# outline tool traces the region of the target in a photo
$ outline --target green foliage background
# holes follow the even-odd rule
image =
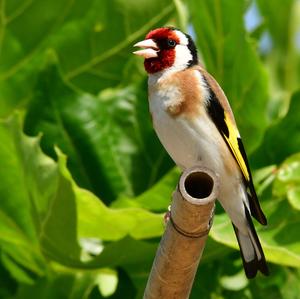
[[[214,223],[195,282],[191,298],[273,298],[300,298],[300,116],[300,2],[296,0],[256,0],[256,2],[236,0],[139,0],[0,0],[0,267],[0,298],[72,298],[105,298],[118,299],[141,298],[156,249],[163,230],[163,214],[168,205],[179,174],[155,136],[148,113],[146,74],[140,59],[131,54],[133,44],[142,39],[149,30],[165,24],[174,25],[193,34],[199,49],[202,61],[223,87],[231,103],[248,152],[257,190],[269,222],[267,227],[257,227],[271,270],[271,276],[267,278],[260,276],[250,282],[245,278],[231,225],[227,216],[218,208]]]

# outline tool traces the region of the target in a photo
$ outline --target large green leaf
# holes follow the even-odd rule
[[[9,119],[1,122],[0,135],[4,143],[0,149],[0,158],[5,168],[1,168],[0,176],[1,180],[0,189],[1,198],[0,219],[0,243],[3,263],[17,279],[26,282],[31,282],[37,276],[45,275],[47,266],[45,257],[67,266],[83,268],[94,268],[124,265],[149,259],[149,252],[154,252],[156,244],[143,243],[129,238],[110,244],[96,245],[98,252],[104,249],[103,253],[95,258],[90,257],[88,262],[84,262],[81,258],[78,240],[83,244],[83,250],[86,256],[90,251],[84,247],[88,240],[117,240],[129,235],[140,239],[161,236],[163,228],[162,215],[154,214],[140,208],[109,209],[92,193],[77,186],[66,167],[66,157],[57,149],[58,163],[42,153],[39,144],[40,138],[25,136],[21,131],[20,117],[16,115]],[[124,254],[120,256],[120,250],[124,250]]]
[[[171,162],[154,134],[150,120],[147,106],[146,89],[145,85],[132,86],[121,89],[109,89],[102,91],[98,97],[76,91],[64,83],[58,73],[56,65],[50,64],[40,76],[36,88],[35,95],[26,117],[25,124],[25,131],[33,135],[43,132],[42,146],[45,151],[53,156],[54,152],[53,145],[57,144],[69,157],[69,166],[77,182],[93,191],[107,202],[122,194],[131,196],[139,193],[149,187],[170,168]]]
[[[46,299],[56,298],[57,299],[63,299],[67,298],[72,299],[85,299],[90,298],[93,288],[96,287],[99,289],[97,293],[97,298],[104,298],[100,292],[106,297],[115,291],[117,281],[116,272],[109,269],[103,269],[91,271],[68,271],[62,268],[57,267],[55,274],[46,278],[42,278],[36,281],[35,285],[23,285],[19,287],[17,294],[14,298],[19,299],[41,298]],[[112,291],[108,289],[112,287]]]
[[[137,239],[156,237],[161,235],[163,231],[163,216],[160,214],[154,214],[140,208],[131,208],[111,209],[107,207],[94,195],[90,192],[79,188],[74,187],[74,191],[76,192],[77,200],[79,236],[98,238],[104,240],[117,240],[127,235],[130,235]]]
[[[257,4],[264,21],[268,34],[270,34],[270,52],[266,60],[271,79],[273,82],[272,94],[275,99],[283,101],[284,109],[279,109],[278,113],[282,116],[282,112],[286,111],[287,103],[284,103],[289,101],[289,93],[299,86],[299,69],[300,57],[296,47],[295,38],[297,38],[297,33],[300,24],[299,19],[300,14],[299,3],[293,0],[286,0],[283,6],[281,0],[271,1],[258,0]],[[276,102],[271,104],[276,104]]]
[[[95,0],[46,0],[42,1],[13,0],[7,1],[2,0],[0,7],[1,14],[0,39],[0,86],[3,97],[0,103],[0,115],[5,115],[17,106],[26,106],[31,99],[36,76],[42,57],[48,48],[53,48],[57,51],[64,73],[64,77],[81,88],[90,91],[97,92],[105,87],[116,85],[126,79],[121,75],[128,76],[127,69],[132,60],[131,49],[133,42],[147,33],[151,28],[164,23],[174,10],[173,4],[166,0],[144,1],[134,2],[136,1],[108,0],[101,1]]]
[[[292,11],[294,2],[293,0],[289,0],[285,1],[285,5],[282,5],[282,2],[280,0],[276,0],[271,2],[262,0],[258,0],[257,3],[259,10],[263,17],[267,27],[273,39],[273,41],[277,47],[285,48],[289,47],[291,42],[289,34],[290,30],[290,23],[292,15]],[[281,12],[280,14],[278,13],[279,9]]]
[[[278,121],[269,128],[268,129],[265,134],[262,145],[255,151],[252,158],[255,163],[257,167],[260,167],[272,164],[280,164],[285,159],[292,154],[299,152],[300,146],[300,120],[299,116],[300,102],[300,93],[299,91],[293,94],[288,112],[284,118]]]
[[[242,25],[245,6],[245,2],[238,0],[227,1],[223,0],[208,1],[189,0],[188,3],[196,36],[196,40],[207,68],[215,77],[223,88],[231,104],[236,117],[237,122],[247,148],[250,152],[259,145],[267,124],[266,117],[266,113],[268,94],[268,86],[266,73],[256,53],[253,42],[246,36],[246,32]]]
[[[286,265],[294,267],[300,267],[300,243],[298,235],[298,229],[300,222],[299,212],[294,212],[285,201],[281,202],[275,201],[264,206],[264,210],[268,218],[269,225],[267,227],[257,226],[257,231],[261,241],[267,260],[282,265]],[[239,248],[234,234],[231,222],[226,214],[221,215],[215,215],[214,224],[211,231],[210,236],[215,240],[226,245],[235,248]]]
[[[238,248],[228,216],[217,212],[190,298],[204,298],[259,299],[263,298],[296,299],[299,292],[300,249],[298,228],[299,224],[299,147],[299,92],[293,96],[289,113],[285,116],[287,105],[277,105],[289,102],[289,94],[299,83],[299,54],[296,45],[299,22],[299,1],[256,1],[263,24],[258,30],[267,30],[271,39],[270,49],[259,54],[263,62],[257,58],[255,41],[249,38],[243,27],[243,14],[252,1],[200,0],[155,0],[151,1],[115,0],[0,0],[0,116],[9,116],[14,108],[25,108],[26,132],[35,137],[28,137],[22,133],[22,122],[18,115],[0,121],[0,297],[5,299],[20,298],[85,298],[138,299],[142,296],[163,227],[163,215],[152,213],[166,211],[180,174],[177,168],[171,169],[173,165],[154,134],[148,112],[146,75],[140,60],[131,55],[133,44],[145,36],[149,30],[167,23],[177,25],[195,35],[204,63],[224,89],[231,103],[247,149],[251,152],[259,145],[266,128],[266,114],[274,118],[285,115],[265,133],[262,145],[251,157],[251,165],[264,168],[255,174],[255,183],[269,221],[269,227],[257,227],[268,259],[278,264],[270,263],[271,276],[247,281],[243,273],[239,252],[229,247]],[[267,103],[268,80],[270,84],[270,98]],[[52,159],[40,151],[40,138],[43,149]],[[115,291],[117,274],[118,285]]]
[[[33,87],[36,69],[38,65],[40,51],[43,48],[48,37],[59,28],[74,3],[73,0],[54,1],[48,0],[41,2],[36,0],[30,1],[22,0],[24,1],[11,0],[13,1],[1,1],[1,6],[0,47],[0,84],[2,96],[0,104],[0,114],[3,115],[8,113],[13,108],[17,106],[26,104],[30,98],[31,88]]]
[[[176,167],[167,173],[163,178],[150,188],[140,195],[136,197],[132,198],[125,197],[121,197],[117,200],[113,202],[112,206],[117,208],[126,207],[132,207],[136,206],[151,210],[152,211],[167,211],[167,208],[171,201],[172,195],[176,188],[180,175],[180,170]]]
[[[19,273],[18,277],[27,277],[22,274],[25,268],[37,275],[42,275],[45,268],[45,262],[40,247],[45,251],[55,250],[74,258],[79,256],[79,247],[77,246],[75,201],[70,194],[71,185],[59,172],[56,164],[41,152],[39,145],[39,138],[29,138],[22,134],[18,114],[5,121],[1,122],[0,132],[3,142],[0,151],[0,159],[3,166],[0,173],[1,181],[1,207],[0,212],[1,230],[0,245],[3,251],[6,266],[15,274]]]
[[[54,46],[57,51],[66,78],[84,90],[92,91],[96,92],[115,83],[115,85],[122,81],[122,73],[126,65],[125,62],[131,58],[132,46],[137,39],[144,35],[151,29],[166,21],[174,9],[173,3],[165,0],[161,1],[148,1],[144,0],[137,2],[132,0],[128,1],[124,0],[116,0],[112,1],[95,1],[86,15],[84,21],[71,22],[67,24],[61,30],[52,40]],[[73,50],[78,48],[78,52]]]
[[[43,258],[39,252],[38,241],[38,237],[32,217],[33,209],[31,199],[43,184],[44,175],[37,177],[35,181],[30,183],[31,178],[34,173],[38,173],[37,163],[35,161],[29,168],[27,167],[29,159],[36,158],[36,147],[32,139],[21,140],[19,128],[15,121],[8,120],[0,122],[0,134],[1,138],[0,153],[0,159],[1,163],[0,176],[1,180],[0,187],[1,208],[0,209],[0,246],[2,250],[2,257],[8,262],[14,260],[16,264],[20,266],[19,271],[23,272],[22,267],[26,268],[36,275],[42,275],[44,270],[44,263]],[[46,159],[41,161],[39,171],[46,167],[48,161]],[[26,147],[32,147],[33,151],[30,153],[25,150]],[[23,280],[29,279],[24,273]],[[52,170],[50,167],[49,172],[50,175]]]

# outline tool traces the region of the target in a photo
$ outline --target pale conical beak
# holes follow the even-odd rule
[[[144,40],[135,44],[134,47],[139,47],[144,49],[133,52],[133,54],[141,56],[145,58],[145,59],[150,58],[158,57],[158,53],[159,49],[156,43],[151,39],[148,39]]]

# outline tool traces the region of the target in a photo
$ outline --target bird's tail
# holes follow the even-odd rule
[[[263,251],[254,226],[249,212],[245,205],[245,210],[246,216],[248,223],[248,234],[246,235],[243,233],[233,224],[234,230],[239,244],[241,255],[243,262],[243,264],[247,278],[251,278],[255,277],[258,271],[259,271],[265,275],[269,275],[269,272]]]

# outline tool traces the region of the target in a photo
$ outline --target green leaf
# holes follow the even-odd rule
[[[0,147],[0,159],[1,163],[0,176],[1,180],[0,187],[0,196],[1,200],[0,215],[0,245],[3,253],[20,266],[22,272],[24,267],[37,275],[42,275],[45,267],[43,256],[39,253],[38,240],[38,235],[35,228],[35,224],[32,220],[32,213],[34,213],[34,207],[31,200],[40,190],[44,179],[44,175],[40,175],[40,171],[48,164],[48,158],[40,160],[40,164],[35,161],[29,166],[31,158],[38,159],[37,152],[37,143],[32,139],[23,137],[20,131],[19,121],[17,117],[0,122],[0,137],[2,141]],[[39,173],[34,182],[31,182],[31,177]],[[31,148],[32,152],[27,152],[25,148]],[[51,173],[51,167],[48,172]],[[47,196],[46,192],[43,196]]]
[[[300,210],[300,153],[293,155],[284,161],[282,165],[279,167],[273,189],[274,194],[279,197],[284,197],[286,196],[292,206],[296,209]]]
[[[0,85],[3,97],[0,106],[0,114],[5,115],[13,108],[17,106],[22,106],[28,102],[35,78],[34,74],[39,62],[39,55],[48,37],[59,28],[72,5],[73,0],[54,1],[48,0],[41,2],[36,0],[30,1],[22,0],[24,1],[11,0],[13,1],[1,1],[1,6],[0,47],[0,58],[1,62],[0,71]],[[47,14],[41,13],[47,11]]]
[[[13,298],[20,299],[43,298],[51,299],[53,298],[58,299],[62,299],[66,298],[71,299],[82,299],[88,298],[92,291],[93,287],[98,287],[102,282],[103,277],[108,271],[103,269],[91,271],[68,271],[58,268],[52,275],[45,278],[40,279],[36,281],[35,285],[31,286],[27,285],[21,285],[18,290],[17,295]],[[98,293],[100,297],[96,298],[104,298]]]
[[[39,235],[43,253],[47,256],[51,257],[55,260],[79,259],[80,255],[80,249],[77,240],[77,221],[76,198],[72,187],[71,176],[65,167],[66,161],[66,157],[60,157],[57,167],[58,167],[57,181],[55,193],[52,197],[48,209],[47,213],[42,223]],[[52,161],[53,165],[55,165],[54,161]]]
[[[263,21],[249,37],[244,28],[243,14],[254,1],[199,0],[155,0],[151,1],[117,0],[0,0],[0,116],[7,118],[0,121],[0,298],[93,299],[107,298],[116,299],[142,298],[144,290],[160,237],[164,229],[162,215],[167,209],[180,175],[154,134],[148,110],[146,75],[140,59],[131,54],[133,44],[143,38],[148,31],[164,24],[174,24],[195,36],[201,58],[227,94],[233,108],[247,150],[252,153],[251,165],[261,169],[254,173],[255,184],[270,224],[266,227],[257,227],[267,257],[272,275],[265,279],[246,280],[242,273],[242,263],[235,238],[227,215],[217,213],[192,290],[190,298],[258,299],[267,298],[290,299],[298,298],[299,290],[300,246],[299,241],[299,119],[298,112],[299,92],[293,96],[289,113],[290,93],[299,86],[299,53],[298,49],[299,1],[255,1]],[[25,130],[31,137],[22,134],[22,115],[11,115],[15,107],[25,112]],[[271,40],[270,52],[263,52],[261,44],[267,32]],[[266,132],[267,118],[278,120]],[[264,134],[263,144],[258,148]],[[107,284],[107,272],[110,278]]]
[[[242,136],[245,136],[244,141],[249,152],[253,151],[260,143],[267,125],[266,114],[268,95],[268,85],[266,73],[255,51],[255,46],[247,35],[243,26],[243,18],[245,3],[239,0],[228,1],[224,0],[217,1],[195,0],[189,0],[188,4],[192,19],[194,29],[196,33],[196,40],[199,47],[208,71],[212,73],[224,90],[230,102],[238,124]]]
[[[21,131],[21,123],[19,115],[15,115],[9,119],[1,122],[0,131],[1,139],[5,142],[0,149],[0,159],[5,168],[1,168],[0,174],[1,180],[0,190],[2,199],[0,213],[1,231],[0,244],[7,257],[6,264],[15,276],[22,280],[25,280],[24,268],[36,275],[43,275],[46,267],[43,254],[79,258],[79,247],[77,243],[76,222],[76,203],[71,183],[64,177],[69,175],[63,172],[62,166],[58,167],[54,161],[41,152],[39,144],[39,138],[31,138],[24,135]],[[60,164],[65,162],[61,159]],[[15,267],[12,262],[16,263]]]
[[[285,2],[285,6],[281,4],[283,3],[279,0],[272,1],[272,4],[267,1],[259,0],[257,2],[260,12],[264,18],[267,27],[273,39],[273,41],[277,47],[288,47],[290,42],[290,37],[287,33],[290,29],[290,24],[292,12],[293,4],[294,0],[289,0]],[[279,8],[281,11],[280,15],[278,12]]]
[[[90,192],[74,186],[74,191],[76,192],[78,216],[78,232],[80,237],[97,238],[104,240],[117,240],[127,235],[130,235],[137,239],[156,237],[161,235],[163,231],[163,216],[160,214],[154,214],[143,209],[137,208],[111,209],[107,207],[94,195]]]
[[[294,212],[285,201],[281,202],[275,201],[271,202],[263,206],[265,212],[268,218],[268,227],[257,226],[257,231],[264,251],[267,259],[269,261],[277,264],[295,267],[300,267],[300,244],[298,236],[298,227],[300,224],[299,212]],[[210,235],[216,241],[231,247],[238,249],[238,244],[235,237],[231,223],[228,216],[225,214],[215,216],[214,223]]]
[[[298,69],[300,64],[299,56],[295,41],[297,32],[299,28],[299,4],[293,0],[287,0],[283,6],[281,0],[276,0],[271,2],[262,0],[258,0],[257,4],[266,26],[267,31],[271,38],[271,52],[267,58],[268,68],[271,75],[270,77],[273,82],[273,94],[276,98],[276,91],[280,89],[282,99],[284,104],[288,107],[284,101],[289,102],[288,93],[294,91],[299,85],[299,74]],[[282,114],[282,111],[278,110],[279,114]],[[277,103],[270,102],[274,105]],[[281,13],[278,13],[279,9]]]
[[[32,271],[37,271],[34,267],[37,261],[25,263],[29,257],[39,260],[43,260],[40,251],[40,245],[44,253],[57,252],[61,255],[69,256],[73,258],[79,257],[79,247],[77,243],[76,222],[76,204],[71,183],[64,177],[68,175],[61,166],[65,162],[61,159],[59,168],[53,160],[43,154],[40,149],[39,138],[31,138],[24,135],[21,130],[21,122],[17,114],[15,116],[6,121],[2,121],[2,131],[3,139],[7,137],[6,148],[0,148],[1,155],[0,160],[4,163],[8,163],[5,173],[0,173],[2,196],[5,201],[2,202],[0,214],[6,222],[3,227],[10,227],[11,233],[21,235],[13,239],[9,234],[3,241],[9,242],[5,245],[10,249],[7,254],[22,254],[22,246],[12,249],[18,242],[26,246],[23,250],[27,257],[22,256],[15,260],[27,267]],[[13,192],[10,196],[7,192],[15,186],[18,186],[18,192]],[[11,178],[9,182],[5,177]],[[12,175],[7,175],[9,170]],[[3,239],[6,234],[2,234]],[[12,207],[14,211],[10,212]],[[23,238],[27,236],[28,240]],[[12,200],[11,196],[15,196]]]
[[[39,82],[36,88],[36,94],[28,111],[25,122],[25,131],[33,135],[43,132],[42,145],[45,152],[54,156],[53,147],[55,143],[69,156],[69,166],[75,179],[80,185],[93,191],[102,198],[105,202],[109,202],[119,195],[134,195],[140,193],[155,182],[171,167],[170,159],[163,149],[153,131],[147,106],[146,89],[144,85],[139,86],[140,93],[135,85],[122,89],[109,89],[102,91],[98,97],[76,91],[67,85],[60,77],[56,65],[51,63],[39,77]]]
[[[253,178],[254,184],[256,188],[256,191],[259,196],[272,184],[276,176],[277,167],[275,165],[271,165],[257,170],[253,173]]]
[[[30,282],[30,276],[27,277],[24,268],[36,275],[42,275],[45,267],[44,256],[67,266],[94,267],[109,266],[107,258],[103,260],[102,254],[91,262],[85,264],[80,257],[80,250],[77,240],[84,238],[91,238],[100,240],[118,240],[128,235],[141,239],[160,236],[163,230],[163,224],[162,215],[152,213],[140,208],[109,209],[92,193],[77,186],[66,167],[66,157],[57,148],[58,164],[41,152],[38,137],[27,137],[21,131],[21,121],[17,115],[1,123],[0,130],[0,135],[6,142],[6,147],[2,147],[0,151],[2,161],[8,163],[5,171],[0,172],[2,201],[0,213],[0,219],[1,223],[0,246],[7,256],[5,265],[21,280],[25,282]],[[120,265],[116,263],[117,249],[128,246],[136,246],[136,241],[126,241],[122,243],[113,243],[116,253],[112,254],[111,246],[104,246],[104,255],[108,253],[112,260],[113,265]],[[17,184],[19,192],[10,193],[8,190]],[[135,250],[134,253],[131,258],[138,258]],[[127,261],[128,256],[127,252],[123,260]],[[21,209],[12,206],[12,204],[18,205]],[[11,180],[4,180],[7,175]],[[143,253],[143,248],[140,243],[140,248]],[[22,268],[18,269],[19,263]],[[9,200],[14,196],[13,201]],[[140,258],[144,258],[142,253]]]
[[[18,285],[16,281],[15,281],[7,270],[4,266],[2,262],[0,262],[0,278],[1,276],[0,285],[0,298],[10,298],[10,296],[12,297],[15,292]],[[0,253],[1,255],[1,251]]]
[[[135,267],[141,263],[148,266],[148,267],[152,264],[158,244],[155,242],[148,242],[137,240],[135,240],[130,237],[126,237],[118,241],[110,243],[106,246],[101,254],[96,257],[82,266],[83,268],[92,269],[102,267],[114,267],[118,266],[127,267]]]
[[[300,127],[299,114],[298,112],[300,108],[300,90],[292,96],[290,105],[289,110],[285,117],[274,124],[266,131],[263,141],[261,145],[253,154],[251,160],[255,163],[257,167],[260,167],[272,164],[278,164],[282,163],[284,159],[293,154],[299,152],[300,146],[300,137],[299,133]]]
[[[117,272],[109,269],[103,269],[99,274],[96,281],[97,281],[99,289],[101,293],[104,297],[107,297],[111,295],[115,292],[118,282],[118,278],[116,273]]]
[[[124,56],[127,60],[131,57],[132,47],[136,40],[140,38],[153,28],[166,21],[174,10],[174,5],[167,0],[159,1],[135,1],[116,0],[112,1],[93,1],[93,4],[83,20],[67,23],[53,39],[53,45],[59,56],[66,79],[72,81],[72,83],[87,91],[96,92],[111,85],[112,80],[116,85],[121,81],[123,68],[124,64]],[[75,52],[73,49],[79,49]]]
[[[64,78],[82,89],[95,93],[104,88],[124,82],[122,73],[126,74],[126,70],[134,58],[131,54],[132,45],[152,28],[163,24],[172,14],[175,6],[167,0],[141,1],[137,3],[133,1],[115,0],[110,1],[84,0],[45,0],[41,2],[37,0],[11,0],[9,1],[1,1],[0,6],[1,13],[0,40],[0,88],[4,97],[0,104],[0,115],[7,115],[15,107],[26,106],[31,101],[32,91],[41,62],[47,49],[52,48],[57,52],[64,74]]]
[[[284,273],[285,275],[285,283],[280,285],[280,289],[282,296],[282,298],[289,299],[296,299],[300,291],[300,287],[298,281],[299,283],[300,277],[300,273],[299,269],[285,269]],[[290,286],[294,285],[293,286],[293,287]]]
[[[163,178],[150,188],[140,195],[134,198],[121,197],[117,200],[113,202],[112,207],[118,208],[127,207],[140,207],[154,211],[166,211],[168,206],[170,203],[172,198],[172,194],[175,190],[180,176],[180,172],[177,167],[167,173]]]
[[[249,282],[245,276],[243,270],[241,271],[235,275],[231,276],[225,276],[221,278],[220,282],[222,286],[226,289],[236,291],[240,290],[244,288],[248,285]]]

